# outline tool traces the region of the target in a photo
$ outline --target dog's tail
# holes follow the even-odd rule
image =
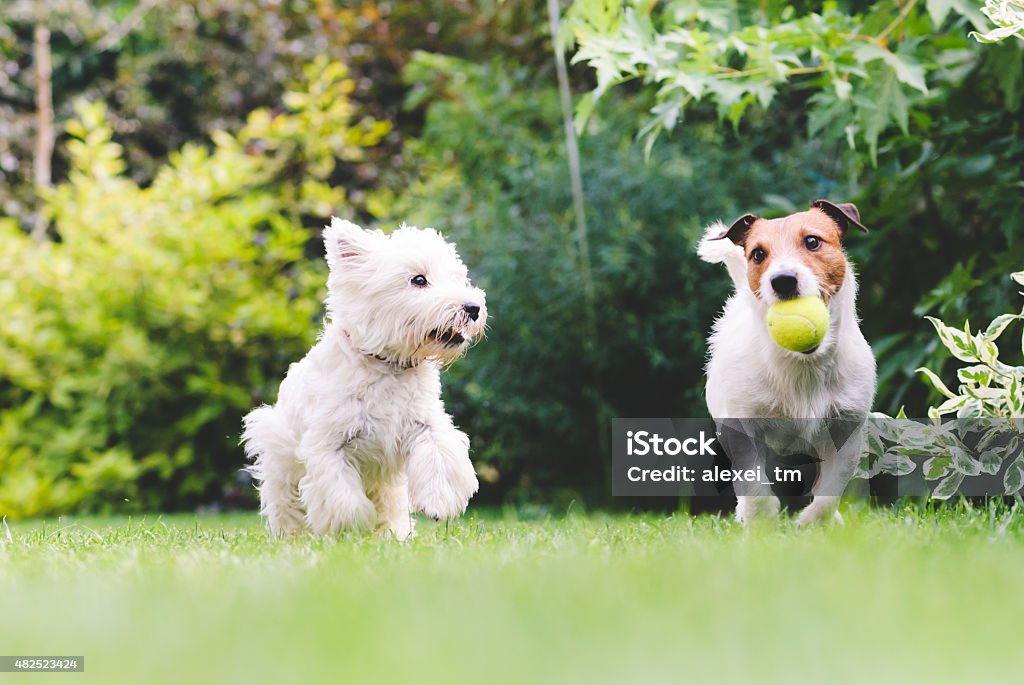
[[[242,435],[241,442],[244,448],[246,457],[251,463],[247,469],[257,481],[267,480],[267,470],[274,467],[273,462],[286,460],[290,461],[296,446],[296,441],[288,425],[275,407],[267,405],[261,405],[243,418],[244,429]]]
[[[728,228],[718,220],[707,227],[703,238],[698,245],[697,250],[698,256],[704,261],[711,263],[724,263],[736,287],[741,288],[746,279],[746,261],[743,249],[724,236]]]

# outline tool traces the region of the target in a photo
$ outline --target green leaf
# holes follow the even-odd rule
[[[963,407],[967,403],[968,399],[967,397],[956,397],[947,400],[937,407],[933,407],[934,416],[939,417],[955,413]]]
[[[915,471],[916,465],[914,461],[905,455],[891,451],[885,453],[881,460],[880,470],[884,473],[897,476],[905,476]]]
[[[885,452],[885,447],[879,435],[878,435],[873,432],[869,432],[865,440],[866,445],[866,450],[868,454],[881,457]]]
[[[886,62],[893,68],[899,81],[919,91],[923,94],[927,95],[929,91],[925,81],[925,75],[924,68],[915,60],[908,56],[895,53],[889,53],[890,57],[886,58]]]
[[[973,458],[966,450],[961,447],[951,447],[950,452],[953,467],[958,471],[968,476],[977,476],[981,471],[981,464]]]
[[[674,77],[674,82],[681,87],[696,100],[700,100],[711,78],[695,71],[681,71]]]
[[[1010,416],[1019,416],[1024,415],[1024,392],[1022,392],[1022,388],[1017,375],[1013,375],[1008,391],[1010,406]],[[1020,370],[1024,371],[1023,367],[1016,367]],[[1024,373],[1019,377],[1024,378]]]
[[[934,26],[938,29],[955,5],[955,0],[927,0],[926,5],[927,11]]]
[[[990,48],[986,51],[985,56],[991,60],[994,74],[999,84],[999,88],[1002,92],[1002,105],[1011,112],[1016,112],[1020,107],[1020,101],[1018,97],[1022,83],[1024,83],[1024,61],[1021,57],[1020,46],[1014,41]]]
[[[939,482],[934,489],[931,496],[934,499],[945,500],[956,494],[964,478],[964,474],[958,472],[954,472]]]
[[[832,83],[835,90],[837,99],[841,101],[845,101],[849,99],[853,87],[847,80],[840,78],[833,78]]]
[[[977,350],[969,334],[947,325],[941,320],[928,316],[924,317],[931,322],[939,336],[940,340],[950,353],[959,360],[971,363],[977,363],[981,361],[978,357]]]
[[[989,366],[983,365],[973,365],[956,370],[958,378],[962,383],[974,386],[980,386],[985,387],[990,384],[993,376],[993,371]]]
[[[997,43],[1007,38],[1020,34],[1024,34],[1024,21],[1019,23],[994,29],[985,33],[980,33],[976,31],[970,32],[970,36],[983,43]]]
[[[919,367],[914,371],[923,374],[929,379],[933,387],[948,398],[953,399],[959,399],[959,396],[952,392],[933,371],[925,367]]]
[[[886,63],[891,69],[898,81],[907,85],[927,95],[928,91],[924,75],[924,68],[913,58],[907,55],[895,53],[875,43],[865,42],[857,47],[854,51],[855,58],[862,63],[868,63],[880,59]]]
[[[891,121],[895,121],[902,131],[907,132],[909,106],[906,97],[893,72],[889,70],[872,69],[870,76],[854,100],[856,112],[856,118],[860,125],[860,132],[863,138],[867,142],[872,163],[877,163],[878,138],[888,127]]]
[[[1003,462],[1007,455],[1006,452],[998,450],[991,450],[980,453],[978,460],[981,466],[981,471],[986,474],[993,475],[997,474]]]
[[[1017,457],[1007,468],[1005,472],[1003,481],[1006,494],[1014,494],[1021,490],[1024,485],[1024,455]]]
[[[1012,314],[1008,313],[997,316],[990,324],[986,330],[982,335],[983,339],[989,341],[993,341],[998,338],[1001,333],[1013,322],[1022,318],[1020,314]]]
[[[849,119],[851,115],[850,102],[837,100],[819,93],[810,98],[811,107],[808,112],[808,137],[814,138],[823,132],[831,136],[835,136],[839,124]]]
[[[923,465],[923,471],[924,475],[927,480],[937,480],[946,474],[951,467],[951,458],[946,456],[929,458]]]

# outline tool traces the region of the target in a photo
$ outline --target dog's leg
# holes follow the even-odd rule
[[[304,517],[297,487],[304,470],[295,455],[296,443],[292,432],[279,411],[273,407],[265,405],[250,412],[244,419],[244,430],[242,439],[247,457],[254,463],[248,469],[258,483],[261,505],[261,512],[271,533],[277,536],[297,534],[305,528]]]
[[[737,495],[736,521],[745,525],[749,525],[759,520],[775,519],[779,514],[780,503],[778,498],[770,493],[770,488],[767,494],[747,495]]]
[[[763,428],[756,422],[751,423],[735,419],[716,420],[720,442],[725,449],[733,468],[745,470],[759,468],[763,470],[765,465]],[[780,510],[780,502],[766,483],[738,481],[733,484],[737,495],[736,521],[748,526],[758,520],[777,518]]]
[[[316,535],[329,535],[348,529],[370,531],[375,528],[377,520],[377,509],[365,493],[361,477],[343,448],[325,449],[313,442],[303,441],[299,448],[299,458],[305,463],[306,473],[299,482],[300,497],[306,511],[306,523]]]
[[[377,530],[381,533],[389,532],[401,541],[410,538],[414,533],[414,523],[409,502],[408,479],[404,474],[387,483],[378,486],[372,494],[372,498],[377,508],[378,518]]]
[[[812,488],[813,500],[799,515],[796,522],[800,526],[833,520],[842,524],[842,518],[838,511],[840,500],[854,473],[860,456],[863,438],[863,421],[844,419],[830,420],[829,430],[823,432],[821,439],[814,441],[821,462],[819,477]]]
[[[843,523],[843,519],[838,509],[841,498],[840,496],[821,495],[815,495],[811,503],[801,511],[796,520],[797,526],[805,526],[820,523],[826,523],[830,518],[839,524]]]
[[[409,491],[412,508],[434,518],[443,519],[455,517],[464,512],[471,497],[478,490],[478,481],[468,454],[469,438],[451,423],[451,418],[443,414],[443,419],[427,427],[412,440],[409,450],[407,468]]]
[[[272,534],[276,536],[287,536],[301,533],[305,528],[304,514],[299,497],[298,485],[303,473],[302,467],[290,454],[285,458],[263,459],[261,472],[263,481],[259,488],[261,504],[260,510]]]

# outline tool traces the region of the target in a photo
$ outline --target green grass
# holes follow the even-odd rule
[[[800,531],[787,522],[750,531],[716,518],[596,515],[536,521],[471,516],[447,527],[421,521],[419,538],[409,544],[359,537],[281,542],[267,538],[254,515],[192,516],[12,523],[10,541],[0,526],[0,654],[85,654],[85,674],[0,674],[0,682],[111,683],[473,683],[806,682],[1009,682],[1008,676],[1021,673],[1020,627],[1024,616],[1024,515],[995,505],[984,509],[849,511],[846,526]]]

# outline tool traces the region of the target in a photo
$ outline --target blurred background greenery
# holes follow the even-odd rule
[[[669,110],[657,79],[623,79],[595,103],[588,94],[604,77],[592,55],[570,66],[569,81],[581,107],[580,155],[592,290],[581,267],[547,4],[535,1],[334,2],[327,0],[3,0],[0,14],[0,514],[27,516],[82,511],[182,510],[253,505],[255,492],[240,474],[239,419],[251,406],[271,400],[288,364],[304,354],[320,326],[323,275],[319,230],[332,213],[387,229],[402,221],[439,227],[454,239],[494,313],[488,338],[451,369],[445,388],[449,409],[473,438],[473,456],[484,482],[476,503],[609,506],[607,427],[612,416],[701,416],[706,331],[731,288],[722,271],[698,262],[692,249],[705,223],[749,212],[784,214],[817,197],[856,202],[871,233],[847,246],[860,272],[862,324],[879,360],[878,410],[922,415],[933,398],[913,370],[924,364],[940,372],[946,356],[924,316],[983,322],[1018,306],[1007,274],[1022,268],[1024,51],[1020,39],[984,46],[967,35],[985,21],[967,2],[799,2],[635,3],[654,35],[679,24],[724,31],[730,22],[771,28],[797,17],[840,16],[799,30],[839,46],[845,21],[867,32],[884,16],[882,48],[901,59],[851,56],[853,106],[811,81],[790,80],[766,102],[745,93],[686,102],[685,119],[646,148],[644,124]],[[595,25],[595,11],[618,18],[620,2],[580,2],[569,12],[561,42],[572,54],[591,48],[620,24]],[[874,93],[883,62],[904,77]]]

